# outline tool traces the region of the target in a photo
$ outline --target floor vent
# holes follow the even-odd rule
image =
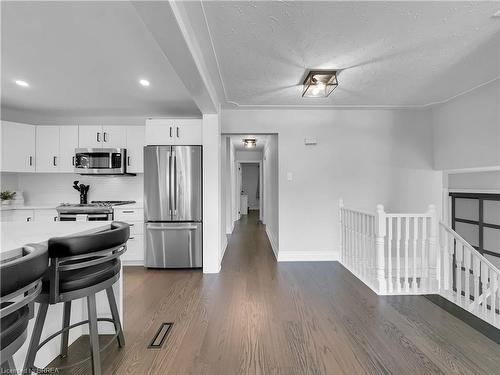
[[[148,347],[148,349],[158,349],[162,347],[167,338],[169,333],[170,333],[173,323],[171,323],[163,322],[160,326],[158,330],[151,341]]]

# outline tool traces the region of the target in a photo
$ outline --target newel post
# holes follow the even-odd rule
[[[379,294],[386,294],[386,286],[387,284],[385,276],[385,247],[386,225],[386,214],[384,210],[384,206],[380,204],[377,205],[377,209],[375,217],[375,229],[376,265],[376,276]]]
[[[341,197],[338,202],[339,208],[339,246],[341,263],[345,265],[345,253],[344,249],[343,226],[343,212],[342,212],[344,205],[343,199]]]
[[[436,209],[435,205],[431,204],[428,209],[428,213],[430,217],[430,227],[429,246],[428,265],[429,269],[430,291],[437,291],[439,284],[439,276],[437,271],[438,257],[437,245],[438,241],[438,221]]]

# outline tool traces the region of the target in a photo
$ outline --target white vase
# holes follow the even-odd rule
[[[12,200],[2,200],[1,203],[2,206],[5,206],[10,205],[11,201]]]

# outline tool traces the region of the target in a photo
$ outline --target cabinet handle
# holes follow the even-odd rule
[[[97,132],[97,142],[100,142],[100,134],[101,133]]]
[[[128,156],[127,159],[127,166],[130,166],[130,156]]]
[[[176,128],[177,138],[179,138],[180,130],[179,132],[179,127]]]
[[[75,166],[75,158],[73,155],[72,160],[72,165]]]
[[[53,166],[57,166],[57,163],[56,158],[58,157],[54,156],[53,159]]]
[[[32,221],[32,218],[31,217],[27,217],[26,221],[28,222]]]
[[[56,222],[58,218],[57,216],[54,216],[54,221]]]
[[[170,132],[170,138],[172,138],[172,127],[169,128]]]
[[[126,210],[122,211],[122,213],[133,213],[136,211],[130,210]]]
[[[129,240],[131,240],[135,239],[135,237],[129,237]]]
[[[107,142],[107,134],[105,131],[103,134],[104,142]]]
[[[30,154],[29,159],[29,165],[32,166],[33,164],[33,158]]]

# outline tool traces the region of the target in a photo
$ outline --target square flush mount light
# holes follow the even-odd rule
[[[331,70],[311,70],[308,74],[303,83],[303,90],[302,97],[328,97],[331,93],[338,85],[337,75],[337,71]]]
[[[256,148],[256,142],[257,140],[253,138],[246,138],[242,141],[244,142],[244,147],[247,148]]]

